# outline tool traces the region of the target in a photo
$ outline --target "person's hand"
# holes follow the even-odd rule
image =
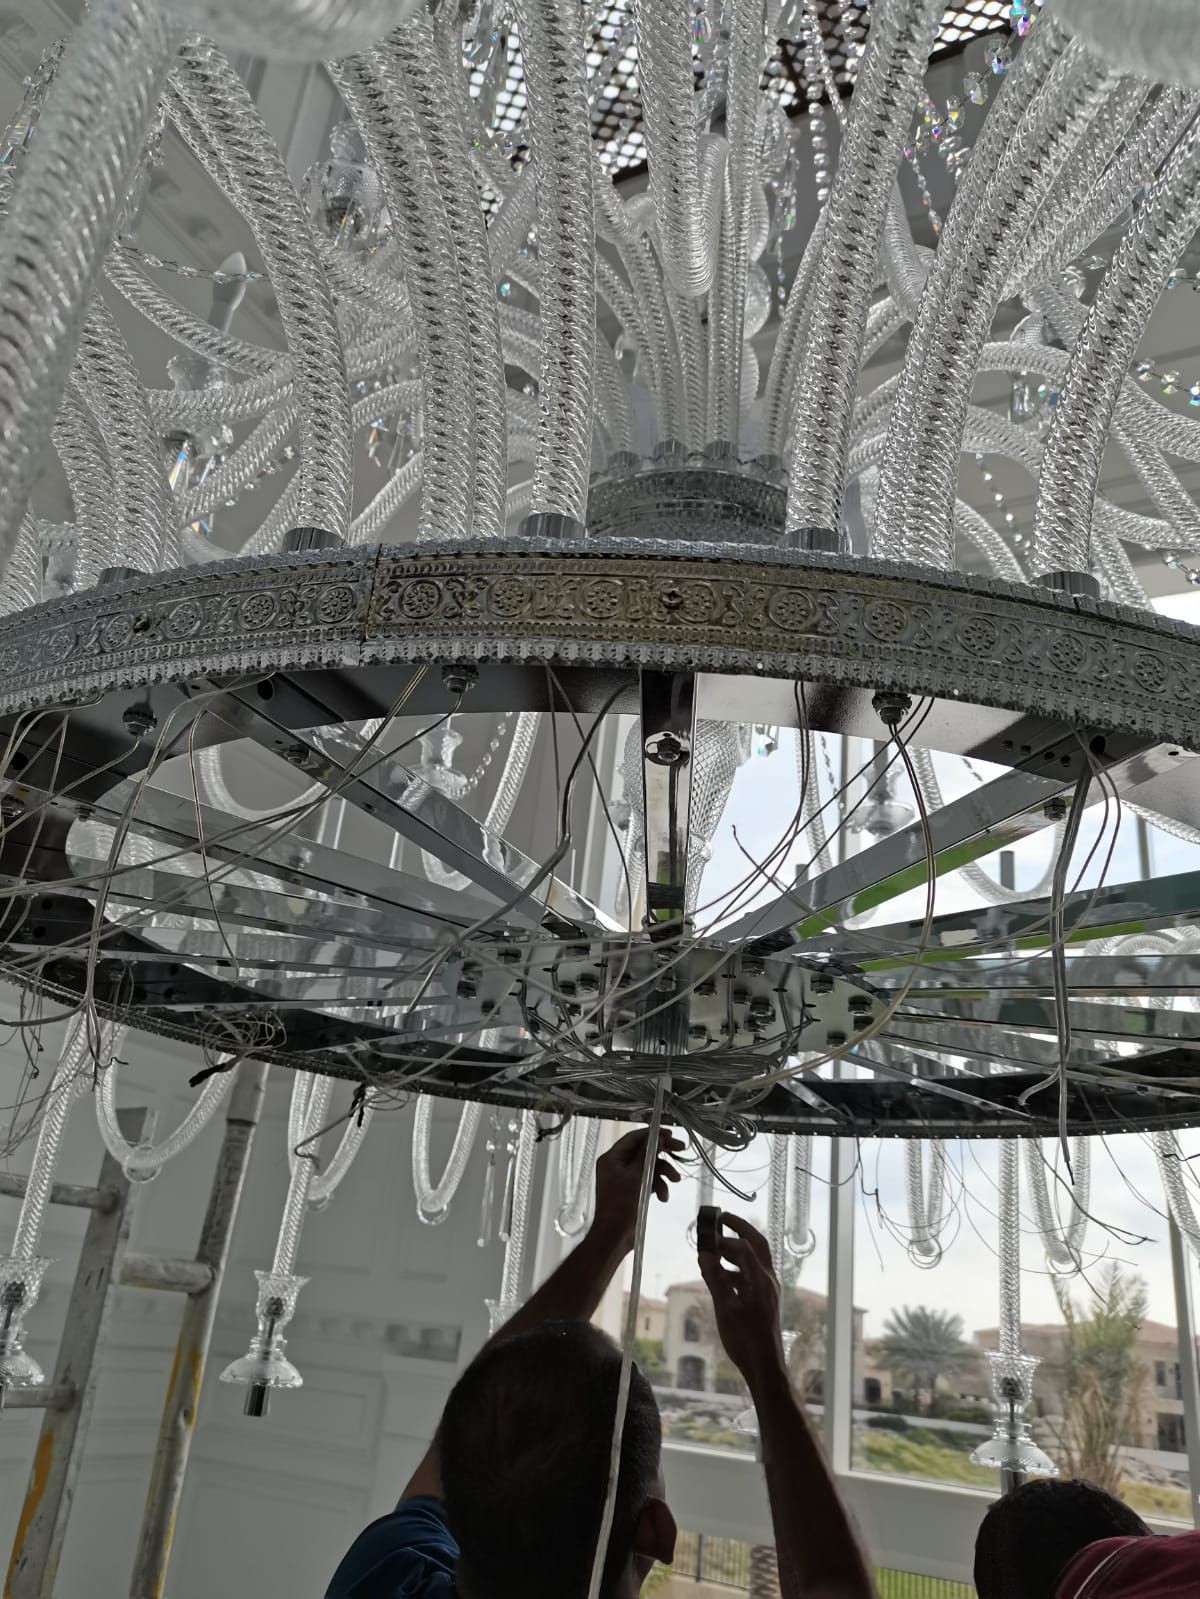
[[[639,1129],[622,1136],[596,1163],[596,1198],[594,1228],[626,1249],[632,1248],[635,1237],[638,1205],[648,1134],[647,1129]],[[679,1181],[680,1173],[667,1157],[676,1155],[686,1147],[684,1141],[667,1130],[661,1130],[652,1189],[660,1202],[667,1202],[670,1184]]]
[[[723,1212],[719,1255],[708,1251],[697,1252],[701,1274],[712,1298],[718,1335],[728,1357],[752,1387],[758,1378],[786,1371],[780,1328],[781,1287],[775,1274],[767,1239],[749,1223],[738,1216]],[[722,1235],[726,1227],[737,1236],[730,1239]]]

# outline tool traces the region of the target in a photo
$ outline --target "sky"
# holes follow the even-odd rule
[[[912,1262],[908,1252],[904,1144],[897,1140],[863,1141],[854,1180],[856,1212],[855,1302],[866,1311],[865,1336],[881,1335],[888,1312],[898,1306],[924,1304],[960,1315],[967,1334],[997,1321],[996,1148],[987,1141],[958,1142],[947,1146],[952,1177],[943,1259],[930,1270]],[[1161,1186],[1152,1149],[1136,1134],[1102,1140],[1093,1153],[1092,1222],[1085,1245],[1088,1266],[1074,1290],[1082,1303],[1094,1267],[1112,1257],[1127,1263],[1146,1279],[1150,1318],[1175,1324],[1174,1299]],[[785,730],[773,754],[752,754],[735,779],[703,883],[701,903],[729,890],[748,870],[741,847],[759,858],[769,850],[797,805],[798,789],[791,733]],[[670,1283],[696,1278],[696,1262],[686,1233],[696,1207],[695,1174],[689,1174],[666,1208],[657,1208],[648,1233],[643,1292],[659,1298]],[[746,1152],[721,1158],[725,1175],[747,1198],[718,1194],[718,1204],[760,1220],[766,1213],[767,1142],[760,1138]],[[1041,1243],[1027,1215],[1022,1240],[1022,1317],[1027,1322],[1061,1320]],[[801,1284],[824,1292],[826,1287],[829,1150],[826,1140],[815,1143],[812,1215],[818,1246],[802,1269]],[[1031,889],[1050,863],[1053,829],[1018,844],[1015,854],[1016,886]],[[1200,850],[1155,830],[1151,837],[1156,874],[1200,868]],[[1135,820],[1125,817],[1106,875],[1109,884],[1139,878]],[[935,762],[947,799],[974,785],[975,779],[959,759],[947,758]],[[937,912],[981,904],[971,889],[952,878],[939,883]],[[1156,602],[1158,610],[1191,621],[1200,621],[1200,594],[1192,593]],[[921,892],[916,891],[892,902],[879,918],[888,922],[922,915]],[[1082,860],[1098,835],[1101,807],[1086,815],[1075,859]],[[1200,1156],[1200,1130],[1179,1135],[1184,1155]],[[829,792],[824,759],[817,758],[822,794]],[[1085,886],[1096,882],[1103,850],[1084,879]],[[837,739],[830,739],[829,756],[835,767],[840,757]],[[1047,1160],[1058,1159],[1052,1143],[1043,1144]],[[998,769],[977,766],[985,781]],[[900,782],[897,797],[910,798]],[[791,865],[779,875],[790,880]]]

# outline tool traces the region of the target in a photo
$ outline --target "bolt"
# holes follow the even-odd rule
[[[75,808],[75,815],[77,820],[84,822],[91,820],[95,813],[94,806],[86,802],[79,802]]]
[[[579,974],[577,981],[578,992],[593,994],[599,991],[600,983],[598,973],[586,971]]]
[[[5,823],[13,823],[25,814],[25,805],[16,795],[9,793],[0,798],[0,819]]]
[[[763,960],[757,957],[746,956],[742,958],[741,969],[744,976],[763,976],[765,969],[765,964]]]
[[[1046,801],[1043,808],[1046,819],[1052,822],[1062,821],[1067,816],[1068,808],[1066,799],[1059,794]]]
[[[475,997],[477,990],[476,984],[474,980],[463,976],[457,983],[456,992],[458,999],[470,999]]]
[[[814,972],[810,979],[810,991],[816,995],[824,995],[833,992],[834,982],[832,975],[824,972]]]
[[[122,714],[123,726],[132,737],[142,737],[157,726],[157,719],[149,705],[144,702],[128,706]]]
[[[470,663],[448,663],[443,666],[442,677],[444,686],[449,693],[459,697],[464,696],[478,680],[478,669]]]
[[[665,766],[671,766],[685,763],[689,759],[690,751],[686,742],[678,736],[670,732],[662,732],[651,735],[645,742],[644,747],[646,758],[654,764]]]
[[[835,1049],[844,1045],[847,1041],[847,1037],[846,1033],[838,1029],[830,1029],[826,1035],[826,1044],[828,1048]]]
[[[303,768],[307,765],[312,753],[306,745],[299,741],[289,744],[283,751],[284,758],[290,763]]]
[[[873,707],[886,727],[893,730],[911,709],[911,698],[902,691],[881,689],[874,694],[872,702]]]
[[[506,964],[519,962],[521,958],[521,950],[512,946],[501,946],[497,951],[497,959],[501,962]]]
[[[871,1011],[872,1003],[870,996],[864,993],[854,993],[847,998],[847,1007],[852,1016]]]

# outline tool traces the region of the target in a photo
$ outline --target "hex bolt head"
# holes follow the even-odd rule
[[[847,1034],[839,1029],[829,1029],[826,1035],[826,1044],[828,1048],[833,1049],[839,1048],[847,1042]]]
[[[810,991],[814,994],[823,995],[833,992],[834,982],[832,974],[821,972],[814,972],[810,979]]]
[[[1064,796],[1056,795],[1047,800],[1044,805],[1043,810],[1046,819],[1052,822],[1059,822],[1066,818],[1068,811],[1068,805]]]
[[[443,685],[449,693],[458,696],[465,695],[478,680],[478,670],[473,664],[469,663],[448,663],[443,666],[442,673]]]

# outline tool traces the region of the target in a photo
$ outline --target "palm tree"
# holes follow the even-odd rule
[[[1143,1278],[1127,1273],[1119,1263],[1112,1262],[1098,1274],[1090,1303],[1080,1309],[1058,1278],[1053,1282],[1066,1327],[1064,1357],[1058,1375],[1062,1401],[1062,1419],[1058,1442],[1063,1465],[1071,1476],[1082,1476],[1115,1493],[1120,1487],[1120,1445],[1133,1440],[1147,1369],[1138,1358],[1136,1344],[1148,1302]]]
[[[974,1369],[978,1365],[979,1351],[963,1339],[963,1322],[959,1315],[919,1306],[895,1311],[885,1321],[884,1334],[878,1345],[878,1363],[911,1384],[915,1409],[919,1415],[922,1393],[928,1392],[931,1405],[939,1378],[959,1375]]]

